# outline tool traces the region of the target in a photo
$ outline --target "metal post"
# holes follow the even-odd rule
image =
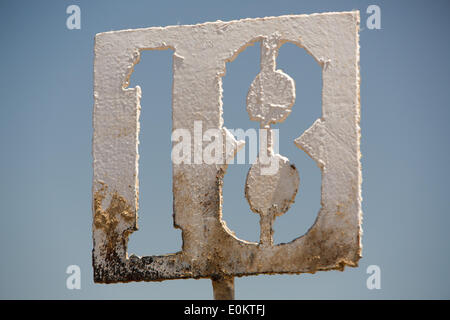
[[[212,282],[214,299],[217,300],[234,300],[235,296],[234,283],[234,277],[232,276],[222,276],[218,278],[211,278]]]

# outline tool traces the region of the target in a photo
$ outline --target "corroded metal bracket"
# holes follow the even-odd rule
[[[359,11],[274,17],[184,26],[159,27],[101,33],[95,36],[93,139],[94,176],[93,181],[93,262],[95,282],[106,283],[192,278],[213,278],[216,298],[233,298],[233,277],[277,273],[313,273],[320,270],[342,269],[346,266],[356,266],[361,256],[361,197],[359,69]],[[273,152],[269,133],[266,151],[269,158],[276,161],[277,169],[274,175],[261,174],[261,160],[253,165],[247,178],[246,195],[252,210],[261,215],[261,242],[255,243],[239,239],[228,229],[222,218],[222,186],[227,164],[185,163],[173,164],[174,225],[182,230],[182,251],[161,256],[127,256],[128,236],[137,229],[138,195],[138,163],[139,121],[141,88],[128,88],[128,80],[143,50],[173,49],[173,93],[172,112],[173,130],[184,129],[194,133],[194,121],[202,121],[203,129],[217,129],[229,136],[222,119],[222,81],[226,63],[232,61],[248,46],[261,42],[261,72],[250,86],[246,107],[250,118],[261,123],[261,128],[269,130],[272,123],[283,121],[289,114],[295,99],[295,86],[291,78],[276,68],[276,52],[283,43],[290,42],[306,50],[322,68],[322,117],[295,140],[295,144],[312,158],[322,170],[321,209],[314,224],[307,233],[288,243],[272,245],[272,219],[288,210],[295,197],[299,183],[297,169],[284,157]],[[233,150],[226,157],[233,156],[242,143],[232,139]],[[277,188],[281,180],[287,186],[282,190]]]

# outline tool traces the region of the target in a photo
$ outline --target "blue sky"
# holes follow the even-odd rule
[[[450,63],[448,57],[449,5],[447,1],[246,1],[48,1],[2,1],[0,5],[1,72],[0,137],[1,154],[0,163],[0,234],[2,258],[0,268],[0,298],[36,299],[212,299],[212,289],[210,280],[176,280],[159,283],[139,283],[103,285],[93,283],[91,261],[91,218],[93,71],[93,46],[95,33],[113,30],[258,17],[358,9],[361,13],[361,109],[363,185],[363,257],[358,268],[301,275],[256,276],[236,279],[236,299],[450,299],[450,236],[448,230],[450,225],[448,188],[450,155],[448,141]],[[171,51],[143,52],[141,61],[132,75],[130,86],[140,85],[143,91],[140,174],[141,190],[139,230],[130,237],[129,251],[141,255],[170,253],[181,249],[181,233],[172,227],[172,207],[170,153]],[[313,223],[320,205],[320,169],[291,142],[320,115],[321,69],[303,49],[287,44],[281,48],[277,64],[296,81],[297,99],[291,116],[280,127],[280,152],[288,157],[299,169],[301,185],[294,207],[275,222],[275,242],[286,242],[304,233]],[[259,70],[259,47],[247,48],[233,63],[227,64],[227,75],[223,78],[225,126],[232,128],[256,128],[257,124],[249,120],[245,108],[245,98],[249,85]],[[243,193],[243,184],[249,165],[230,167],[224,186],[224,219],[240,238],[256,241],[259,237],[258,216],[250,211]],[[81,30],[66,29],[66,7],[75,3],[81,8]],[[372,30],[365,28],[367,6],[377,4],[381,10],[381,30]],[[66,267],[73,264],[81,267],[81,290],[66,289]],[[366,268],[377,264],[381,270],[381,290],[368,290]],[[156,155],[149,152],[153,147],[161,151]]]

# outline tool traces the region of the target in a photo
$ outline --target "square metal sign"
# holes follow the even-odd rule
[[[95,38],[93,137],[93,262],[95,282],[106,283],[192,278],[231,279],[229,277],[279,273],[313,273],[321,270],[342,269],[346,266],[356,266],[361,256],[361,191],[360,134],[359,11],[303,15],[292,15],[222,22],[116,31],[97,34]],[[203,146],[195,143],[186,147],[181,161],[172,161],[173,179],[173,212],[174,226],[181,229],[183,243],[181,252],[155,256],[128,255],[127,248],[128,235],[137,230],[139,188],[138,171],[139,120],[141,89],[128,87],[128,80],[143,50],[162,50],[173,49],[172,130],[194,136],[197,123],[201,122],[201,131],[215,130],[221,134],[224,152],[218,155],[221,161],[207,161],[196,156]],[[318,165],[322,174],[321,208],[314,223],[306,233],[288,243],[273,245],[272,222],[287,210],[295,197],[299,184],[297,171],[287,158],[274,152],[271,142],[271,125],[285,120],[295,100],[295,83],[287,74],[275,67],[278,48],[288,42],[305,49],[322,68],[322,116],[295,140],[295,145],[307,153]],[[244,143],[236,141],[224,125],[222,114],[227,109],[222,104],[222,79],[226,71],[226,63],[232,61],[248,46],[258,43],[261,47],[261,71],[249,86],[247,109],[250,119],[260,123],[262,131],[267,130],[266,143],[248,174],[245,192],[251,210],[261,215],[261,241],[257,243],[238,239],[222,220],[222,188],[228,162]],[[267,169],[275,164],[274,172]]]

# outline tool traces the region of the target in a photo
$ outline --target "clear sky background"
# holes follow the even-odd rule
[[[358,268],[301,275],[279,275],[238,278],[235,282],[236,299],[450,299],[450,227],[448,186],[449,180],[450,60],[449,21],[450,2],[445,1],[138,1],[0,1],[0,201],[0,299],[212,299],[211,280],[176,280],[157,283],[136,283],[107,285],[93,284],[91,260],[91,224],[93,72],[93,54],[94,34],[105,31],[182,24],[194,24],[209,21],[359,9],[361,14],[361,108],[363,187],[363,257]],[[131,86],[140,85],[143,91],[141,120],[140,171],[141,188],[139,231],[130,236],[129,251],[141,255],[172,253],[181,249],[181,232],[172,228],[172,204],[170,152],[172,51],[145,51],[131,78]],[[320,171],[309,157],[293,145],[293,141],[319,117],[321,110],[321,69],[304,50],[287,43],[280,50],[277,65],[296,81],[297,97],[291,116],[280,126],[280,153],[289,157],[299,170],[302,185],[293,207],[275,222],[275,243],[287,242],[303,234],[313,223],[320,206]],[[245,99],[249,85],[259,70],[259,46],[246,48],[234,62],[227,64],[227,75],[223,78],[225,127],[234,128],[257,128],[258,124],[249,120],[245,107]],[[257,242],[259,235],[259,217],[250,211],[244,196],[244,182],[249,165],[234,165],[229,168],[224,185],[224,219],[240,238]],[[75,3],[81,7],[81,30],[66,29],[66,7]],[[381,31],[366,28],[366,9],[371,3],[381,7]],[[74,264],[81,267],[81,290],[66,289],[66,267]],[[381,290],[367,290],[367,268],[370,264],[381,267]]]

